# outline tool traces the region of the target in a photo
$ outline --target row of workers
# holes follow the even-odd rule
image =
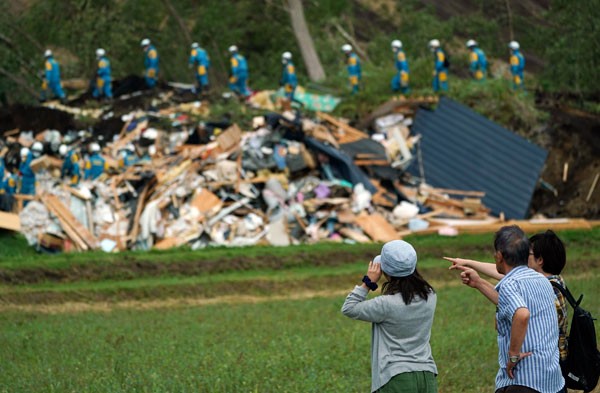
[[[233,92],[243,97],[249,96],[251,92],[248,86],[248,64],[244,56],[240,54],[237,45],[229,46],[231,72],[229,87]],[[392,90],[406,93],[410,92],[410,75],[408,61],[401,40],[395,40],[391,42],[396,71],[391,83]],[[210,59],[206,51],[196,43],[192,43],[188,65],[195,70],[196,84],[194,91],[199,93],[207,91],[209,87],[208,73],[210,66]],[[96,98],[112,98],[111,84],[112,80],[110,62],[103,48],[98,48],[96,52],[97,64],[96,77],[92,94]],[[428,45],[434,57],[434,66],[432,87],[435,92],[448,90],[448,57],[437,39],[432,39]],[[59,99],[64,100],[65,94],[61,86],[59,66],[50,50],[45,51],[45,76],[42,86],[42,99],[47,99],[49,90]],[[157,50],[147,37],[140,42],[144,53],[145,81],[148,88],[153,88],[157,83],[159,68],[159,58]],[[485,54],[475,40],[469,39],[466,45],[470,51],[470,71],[475,80],[484,80],[487,72],[487,60]],[[342,50],[346,56],[347,69],[352,93],[359,92],[362,77],[360,60],[350,44],[344,44]],[[287,98],[292,99],[297,85],[297,79],[291,53],[287,51],[282,54],[282,72],[280,84],[284,89]],[[512,41],[508,44],[511,51],[510,61],[514,89],[523,88],[523,74],[525,61],[518,42]]]

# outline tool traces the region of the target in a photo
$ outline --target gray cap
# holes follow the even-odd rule
[[[392,277],[405,277],[414,273],[417,261],[417,254],[413,247],[408,243],[402,240],[395,240],[384,244],[380,255],[376,256],[373,261],[375,263],[381,263],[381,268],[383,272]]]

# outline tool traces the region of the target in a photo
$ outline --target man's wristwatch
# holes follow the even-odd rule
[[[377,283],[371,281],[369,277],[366,274],[361,281],[372,291],[375,291],[378,287]]]
[[[509,356],[509,360],[510,362],[515,364],[518,363],[519,359],[519,355],[515,355],[513,356]]]

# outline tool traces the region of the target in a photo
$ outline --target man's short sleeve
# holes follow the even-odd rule
[[[499,289],[498,308],[498,313],[501,318],[505,318],[511,320],[517,309],[522,308],[527,308],[525,301],[521,295],[520,289],[518,283],[515,281],[509,281],[502,284]]]

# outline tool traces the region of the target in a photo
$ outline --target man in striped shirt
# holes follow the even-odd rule
[[[490,283],[480,278],[475,270],[463,266],[459,267],[463,283],[477,289],[497,306],[496,323],[498,334],[498,354],[499,370],[496,377],[496,393],[536,393],[556,393],[566,392],[565,384],[559,365],[557,315],[554,303],[555,296],[551,284],[544,276],[527,267],[529,252],[529,242],[526,236],[518,226],[504,226],[495,234],[494,245],[494,257],[497,271],[505,276],[495,287]]]

